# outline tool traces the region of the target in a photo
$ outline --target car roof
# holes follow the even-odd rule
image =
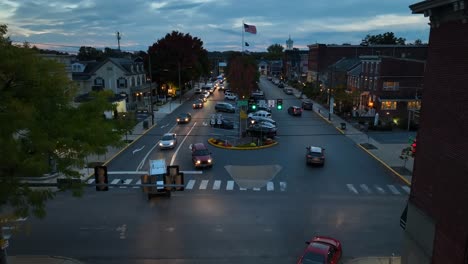
[[[307,248],[307,251],[312,252],[318,253],[322,254],[327,255],[330,248],[330,245],[328,244],[317,242],[311,242]]]
[[[165,136],[172,136],[176,134],[174,133],[166,133],[162,136],[164,137]]]
[[[203,149],[207,149],[207,148],[204,143],[196,143],[194,144],[193,144],[192,148],[196,149],[197,150]]]
[[[321,147],[311,146],[309,148],[310,152],[321,153],[323,149]]]

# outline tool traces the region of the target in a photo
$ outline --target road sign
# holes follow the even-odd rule
[[[276,106],[276,101],[274,100],[268,100],[268,107],[271,108],[275,108]]]
[[[0,239],[0,249],[2,250],[6,249],[9,245],[9,240],[5,239]]]
[[[237,102],[237,106],[247,106],[248,105],[248,101],[246,100],[238,100]]]
[[[245,111],[241,110],[240,113],[240,118],[242,119],[246,119],[248,116]]]

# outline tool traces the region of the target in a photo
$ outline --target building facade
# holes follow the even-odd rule
[[[283,68],[283,76],[289,79],[289,80],[306,81],[307,72],[308,68],[308,50],[291,49],[289,50],[285,50],[284,54],[283,63],[284,67]]]
[[[466,137],[468,133],[468,55],[467,42],[468,30],[467,1],[433,0],[420,2],[409,6],[413,13],[422,14],[430,18],[430,30],[428,55],[424,80],[424,95],[422,100],[421,123],[417,138],[417,150],[415,158],[411,192],[408,203],[402,263],[428,263],[437,264],[456,263],[463,264],[468,263],[468,154],[468,141]]]

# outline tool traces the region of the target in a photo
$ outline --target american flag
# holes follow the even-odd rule
[[[250,33],[255,34],[257,33],[256,26],[252,25],[249,25],[244,23],[244,27],[245,31],[246,32]]]

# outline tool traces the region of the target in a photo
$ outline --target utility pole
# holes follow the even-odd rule
[[[180,61],[178,61],[178,83],[180,91],[179,99],[180,104],[182,104],[182,94],[181,79],[181,68]]]
[[[118,45],[118,49],[120,52],[120,43],[121,37],[120,32],[118,32],[116,33],[117,37]]]
[[[150,105],[151,119],[152,123],[150,124],[154,125],[155,123],[154,117],[153,104],[153,98],[152,81],[153,83],[152,75],[151,64],[151,60],[150,49],[148,49],[148,68],[150,80]]]

